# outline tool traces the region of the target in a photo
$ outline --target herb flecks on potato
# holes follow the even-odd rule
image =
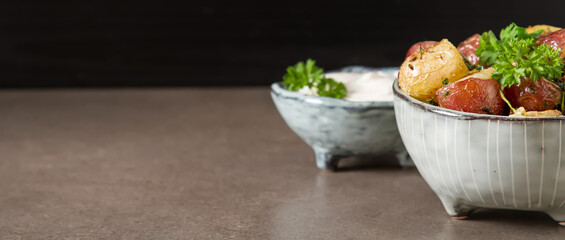
[[[416,52],[406,59],[400,68],[399,75],[399,87],[405,92],[415,98],[422,101],[430,101],[434,96],[436,91],[444,85],[445,78],[449,84],[455,81],[466,75],[468,69],[465,64],[465,61],[455,46],[446,39],[444,39],[439,43],[432,47]]]
[[[436,41],[422,41],[412,45],[407,52],[406,57],[407,58],[411,56],[413,54],[419,51],[421,51],[434,46],[438,44],[438,42]]]

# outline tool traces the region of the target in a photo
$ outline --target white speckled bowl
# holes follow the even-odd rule
[[[417,168],[425,180],[441,200],[448,214],[457,218],[465,218],[476,208],[490,208],[541,211],[546,213],[561,224],[565,221],[565,166],[563,138],[563,121],[565,117],[539,118],[520,118],[466,113],[442,108],[421,102],[403,93],[398,86],[397,80],[393,85],[395,111],[398,126],[403,140]]]
[[[317,166],[321,169],[336,169],[340,158],[351,156],[371,156],[389,154],[395,154],[402,166],[413,166],[403,145],[396,125],[392,101],[382,102],[354,102],[331,98],[306,95],[301,93],[286,90],[279,81],[271,85],[271,96],[279,112],[290,128],[312,147],[315,153]],[[369,68],[357,66],[350,66],[339,71],[350,72],[386,71],[396,75],[399,68]]]

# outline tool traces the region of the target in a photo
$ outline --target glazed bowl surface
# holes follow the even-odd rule
[[[271,95],[274,103],[280,114],[290,128],[314,149],[317,167],[321,169],[336,169],[340,158],[352,156],[379,156],[389,154],[394,154],[402,166],[413,166],[400,137],[395,120],[393,105],[392,101],[355,102],[332,98],[307,95],[297,92],[286,90],[280,81],[271,85]],[[398,67],[388,68],[371,68],[359,66],[350,66],[334,72],[346,72],[363,73],[373,71],[383,71],[397,76]]]
[[[396,80],[393,86],[394,105],[398,127],[404,143],[418,170],[428,184],[440,199],[448,214],[457,218],[465,218],[476,208],[491,208],[541,211],[546,213],[561,224],[565,221],[565,159],[563,135],[565,129],[562,124],[565,117],[529,118],[476,114],[450,110],[419,101],[402,92]]]

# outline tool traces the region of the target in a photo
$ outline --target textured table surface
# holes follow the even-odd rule
[[[3,90],[0,95],[0,239],[515,239],[565,239],[565,228],[559,226],[543,213],[500,210],[481,210],[474,213],[469,220],[453,220],[448,217],[439,201],[415,169],[400,169],[389,156],[378,159],[347,159],[340,163],[341,171],[325,172],[316,169],[312,150],[287,127],[276,111],[266,88],[203,89],[70,90]]]

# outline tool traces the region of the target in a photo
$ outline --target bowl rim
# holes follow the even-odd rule
[[[443,116],[453,118],[464,120],[494,120],[498,121],[519,122],[528,122],[551,121],[560,121],[565,120],[565,116],[553,117],[516,117],[496,115],[480,114],[474,113],[470,113],[444,108],[420,101],[410,96],[402,91],[399,86],[398,82],[398,78],[396,78],[393,83],[393,91],[394,101],[402,100],[408,103],[413,106],[417,107],[427,112],[429,112]]]
[[[271,93],[278,97],[282,97],[317,105],[329,107],[339,107],[357,109],[373,108],[386,109],[393,109],[394,101],[350,101],[341,99],[319,96],[310,95],[288,90],[283,86],[282,81],[271,83]],[[362,73],[378,71],[398,71],[400,67],[369,67],[358,65],[353,65],[334,70],[326,71],[326,73],[338,73],[342,72],[347,73]]]

